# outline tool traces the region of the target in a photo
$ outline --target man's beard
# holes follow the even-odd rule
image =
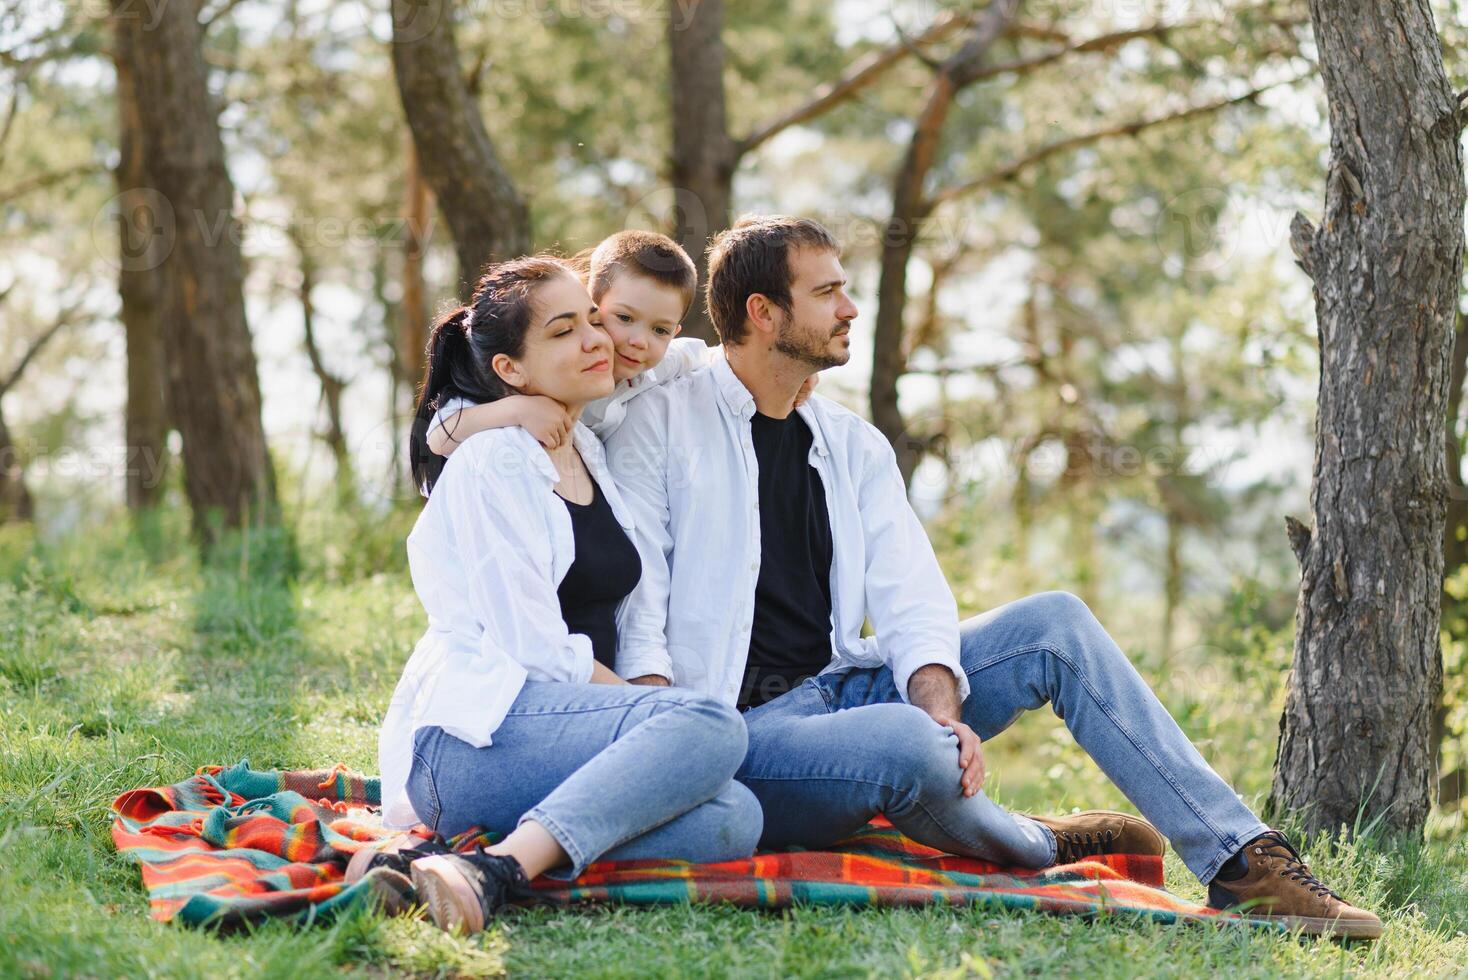
[[[839,324],[823,335],[818,335],[813,331],[798,332],[794,327],[793,318],[787,315],[773,346],[774,350],[811,368],[812,372],[843,365],[849,360],[849,353],[833,354],[828,347],[835,334],[845,325]]]

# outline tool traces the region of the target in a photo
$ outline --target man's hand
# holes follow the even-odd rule
[[[980,791],[986,779],[986,768],[981,740],[971,728],[958,719],[950,718],[934,718],[938,723],[952,729],[959,739],[959,767],[962,771],[961,782],[964,796],[971,797]]]
[[[910,703],[925,710],[937,723],[953,730],[959,739],[959,767],[962,771],[960,782],[965,796],[973,796],[981,789],[986,777],[986,771],[981,741],[975,732],[961,720],[961,705],[956,678],[949,668],[941,664],[927,664],[914,671],[908,682],[908,696]]]
[[[660,675],[653,674],[649,674],[633,678],[628,681],[629,684],[636,685],[662,687],[671,687],[670,683],[668,679]]]

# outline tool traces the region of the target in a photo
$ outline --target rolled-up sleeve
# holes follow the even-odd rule
[[[883,660],[890,666],[899,695],[908,701],[908,683],[913,673],[923,666],[938,663],[953,672],[961,699],[969,695],[969,684],[960,660],[957,606],[927,535],[907,497],[906,488],[891,447],[874,428],[864,433],[865,472],[857,490],[865,548],[865,590],[868,612]]]

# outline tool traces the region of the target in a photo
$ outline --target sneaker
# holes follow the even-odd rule
[[[507,855],[491,854],[481,849],[470,853],[437,855],[420,858],[411,863],[411,878],[421,901],[425,903],[435,924],[449,933],[472,934],[480,932],[499,909],[512,901],[534,897],[529,881],[518,861]]]
[[[443,836],[437,835],[426,839],[402,834],[358,850],[349,861],[344,876],[347,884],[352,884],[364,877],[370,871],[377,868],[387,868],[405,876],[409,873],[411,863],[421,857],[451,853]]]
[[[1209,907],[1221,910],[1239,909],[1245,917],[1256,920],[1278,922],[1312,935],[1375,939],[1383,933],[1383,925],[1379,917],[1368,911],[1352,906],[1314,877],[1286,836],[1276,831],[1271,831],[1249,842],[1237,853],[1242,867],[1226,869],[1233,875],[1225,881],[1223,870],[1209,883]]]
[[[1071,815],[1052,817],[1035,816],[1030,818],[1050,829],[1056,838],[1056,864],[1068,864],[1107,854],[1121,854],[1163,856],[1166,844],[1165,839],[1151,824],[1139,817],[1113,811],[1093,810]]]

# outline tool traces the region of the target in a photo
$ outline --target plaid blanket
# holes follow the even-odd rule
[[[117,848],[140,863],[153,917],[193,925],[224,925],[288,915],[304,922],[329,917],[364,899],[364,885],[343,883],[345,864],[359,848],[395,834],[379,824],[379,781],[340,768],[316,771],[255,771],[243,762],[233,767],[208,766],[180,784],[127,791],[115,800],[112,833]],[[980,860],[951,856],[914,843],[881,819],[830,850],[765,853],[745,860],[708,864],[653,860],[595,863],[574,882],[536,881],[538,895],[552,903],[613,902],[637,904],[727,903],[772,909],[797,904],[881,905],[982,904],[1082,915],[1129,913],[1167,922],[1232,919],[1162,891],[1162,861],[1153,856],[1115,855],[1039,871],[1005,869]],[[450,842],[463,851],[492,840],[492,836],[470,831]]]

